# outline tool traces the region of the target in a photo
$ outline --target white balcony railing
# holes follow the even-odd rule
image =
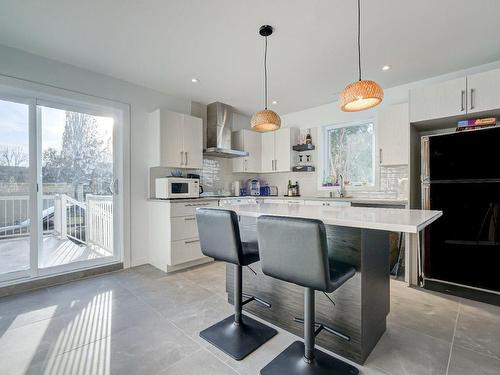
[[[85,202],[80,202],[64,194],[42,196],[42,225],[44,234],[54,233],[61,238],[69,238],[74,241],[84,244],[93,244],[112,252],[113,248],[113,201],[112,196],[103,196],[87,195]],[[29,235],[30,230],[29,209],[29,196],[1,196],[0,201],[0,239],[20,237]]]
[[[29,196],[0,196],[0,239],[12,237],[18,237],[28,235],[30,231],[29,208]],[[50,221],[53,217],[54,209],[54,196],[44,195],[42,198],[42,210],[43,224],[42,226],[44,233],[49,233],[53,231],[52,226]]]

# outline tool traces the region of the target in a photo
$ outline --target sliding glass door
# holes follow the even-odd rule
[[[29,275],[30,265],[30,246],[31,242],[30,219],[30,182],[31,178],[30,161],[30,106],[28,101],[0,97],[0,282],[6,280]]]
[[[114,258],[113,202],[114,182],[113,136],[114,118],[109,116],[99,116],[88,110],[53,104],[37,106],[38,123],[41,134],[41,164],[42,178],[41,201],[41,213],[39,218],[43,233],[42,244],[38,252],[38,264],[41,269],[71,268],[71,264],[76,265],[95,264]]]
[[[0,285],[7,281],[50,275],[120,261],[122,257],[121,244],[121,195],[119,190],[121,177],[121,111],[111,108],[78,104],[74,102],[57,102],[31,97],[16,99],[0,96]]]

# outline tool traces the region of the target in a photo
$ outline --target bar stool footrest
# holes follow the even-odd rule
[[[359,374],[359,370],[355,367],[320,350],[316,349],[314,351],[315,359],[309,364],[304,361],[304,343],[299,341],[295,341],[260,371],[260,375],[333,375],[355,375]]]
[[[326,332],[330,333],[347,341],[350,341],[350,336],[348,336],[323,323],[314,322],[316,329],[314,333],[315,338],[322,330],[328,331]],[[304,320],[301,318],[294,317],[294,321],[299,323],[304,324]]]
[[[268,308],[272,308],[271,304],[266,301],[263,300],[258,297],[244,293],[242,293],[242,297],[247,298],[247,300],[243,301],[242,304],[243,305],[253,301],[257,302],[264,306]]]
[[[227,318],[200,332],[201,337],[219,349],[236,360],[241,360],[254,351],[278,333],[274,328],[263,324],[256,320],[245,315],[241,316],[242,321],[238,326],[234,322],[234,314]]]

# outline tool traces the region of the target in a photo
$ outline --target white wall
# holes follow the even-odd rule
[[[384,106],[400,103],[408,102],[409,98],[409,90],[416,88],[430,85],[452,79],[476,73],[500,68],[500,61],[491,63],[445,74],[423,80],[386,89],[384,89],[384,99],[381,105],[370,110],[352,113],[342,112],[337,101],[327,104],[292,113],[281,115],[283,126],[290,127],[311,128],[319,126],[366,120],[374,117],[377,110]]]
[[[190,102],[187,98],[177,98],[146,88],[66,64],[0,45],[0,75],[26,80],[41,84],[54,86],[60,88],[124,103],[130,105],[130,151],[130,161],[129,165],[130,185],[130,202],[125,202],[125,207],[129,206],[131,218],[130,233],[125,233],[125,245],[131,248],[131,265],[137,265],[148,262],[148,208],[146,199],[148,195],[148,171],[151,164],[151,139],[152,135],[148,126],[147,113],[159,107],[165,107],[178,112],[189,113],[191,109]]]
[[[326,125],[341,124],[374,119],[377,111],[382,107],[409,101],[409,90],[419,87],[430,85],[452,79],[500,67],[500,61],[470,68],[391,88],[384,89],[384,100],[381,105],[370,110],[354,113],[341,112],[338,102],[334,102],[281,116],[283,127],[310,128],[314,144],[318,147],[313,154],[314,164],[317,168],[316,172],[290,172],[261,174],[260,178],[272,185],[278,186],[280,196],[285,192],[288,180],[298,181],[301,188],[301,194],[307,196],[327,196],[329,192],[318,188],[318,183],[320,172],[319,167],[320,148],[322,133],[319,128]],[[381,189],[377,191],[353,191],[349,193],[355,196],[374,196],[386,198],[397,198],[397,193],[393,191],[385,191]],[[382,180],[387,175],[387,168],[379,171]]]

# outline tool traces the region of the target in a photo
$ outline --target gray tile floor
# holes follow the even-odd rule
[[[201,375],[258,374],[260,369],[298,337],[283,331],[261,348],[241,362],[234,361],[198,337],[200,330],[231,314],[232,308],[227,304],[224,289],[224,264],[215,263],[167,276],[149,265],[10,297],[0,299],[0,374],[49,374],[53,375],[80,374],[96,375],[115,374]],[[388,329],[361,370],[361,374],[420,375],[430,374],[437,375],[500,375],[500,307],[492,306],[435,293],[408,288],[399,282],[393,281],[391,285],[391,313],[388,319]]]

